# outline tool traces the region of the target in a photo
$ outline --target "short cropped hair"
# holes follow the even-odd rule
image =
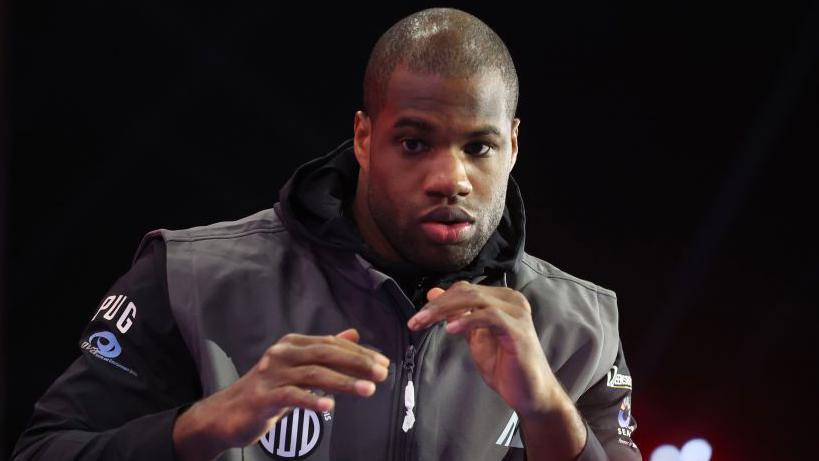
[[[515,116],[519,94],[518,77],[509,51],[498,35],[482,21],[474,16],[460,10],[449,8],[432,8],[417,12],[400,20],[384,33],[376,43],[370,55],[365,73],[363,86],[364,111],[373,119],[383,107],[387,84],[393,71],[400,64],[415,72],[438,74],[451,77],[464,77],[491,70],[499,73],[507,91],[507,109],[510,120]]]

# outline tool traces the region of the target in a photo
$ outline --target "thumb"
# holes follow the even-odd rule
[[[339,333],[335,335],[336,337],[357,343],[359,342],[360,336],[356,329],[350,328]]]
[[[445,292],[445,290],[441,288],[438,287],[434,287],[427,292],[427,299],[428,301],[432,301],[443,293]]]

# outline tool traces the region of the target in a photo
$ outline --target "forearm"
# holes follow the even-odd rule
[[[527,460],[532,461],[564,461],[575,460],[582,451],[586,443],[587,433],[586,427],[580,415],[567,395],[560,389],[556,401],[549,410],[529,415],[521,415],[521,426],[526,448]]]
[[[198,460],[208,460],[213,459],[228,448],[213,432],[213,428],[207,423],[207,419],[202,411],[201,404],[197,403],[192,406],[186,411],[177,417],[173,427],[172,435],[174,450],[179,461]]]

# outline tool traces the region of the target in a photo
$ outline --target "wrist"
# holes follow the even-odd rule
[[[581,453],[586,443],[587,433],[585,424],[570,398],[565,393],[561,392],[562,396],[550,400],[549,405],[543,405],[525,414],[519,414],[523,436],[527,452],[527,458],[531,460],[573,460]]]
[[[172,437],[177,459],[181,461],[194,460],[212,460],[229,447],[225,445],[223,438],[219,436],[204,406],[203,401],[199,401],[178,415],[174,423]]]
[[[556,418],[564,414],[574,411],[574,404],[552,372],[547,367],[546,372],[541,375],[529,387],[536,390],[528,399],[520,402],[519,408],[514,408],[521,420],[544,421],[548,421]]]

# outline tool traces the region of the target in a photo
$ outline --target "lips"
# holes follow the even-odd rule
[[[432,241],[439,244],[450,244],[457,243],[465,239],[468,233],[473,227],[475,218],[463,209],[458,207],[439,207],[424,215],[421,219],[421,228],[424,234]]]
[[[462,222],[474,223],[475,219],[470,214],[460,207],[440,207],[433,210],[422,217],[420,221],[427,222],[454,223]]]

